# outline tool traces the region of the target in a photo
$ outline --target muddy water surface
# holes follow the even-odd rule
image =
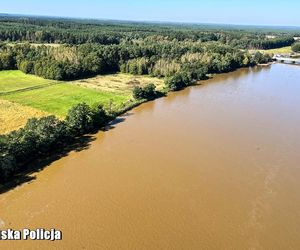
[[[63,231],[63,241],[50,243],[34,241],[0,242],[0,248],[11,249],[300,249],[300,67],[289,65],[276,64],[271,67],[244,69],[228,74],[220,75],[200,86],[192,87],[164,98],[143,105],[133,110],[111,130],[98,133],[94,142],[85,150],[74,152],[56,161],[36,175],[36,180],[0,195],[0,228],[55,228]]]

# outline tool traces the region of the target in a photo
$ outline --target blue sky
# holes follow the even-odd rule
[[[155,0],[148,1],[146,0],[83,0],[53,0],[49,1],[33,0],[4,0],[1,4],[0,13],[33,14],[72,17],[95,18],[126,20],[165,21],[204,23],[248,24],[265,25],[300,26],[300,0],[254,0],[250,1],[240,0]]]

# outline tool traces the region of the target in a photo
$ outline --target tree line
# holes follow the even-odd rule
[[[3,182],[7,181],[17,174],[25,170],[25,167],[27,163],[40,157],[46,156],[53,152],[53,150],[61,150],[67,145],[73,142],[80,136],[102,127],[117,115],[114,113],[109,113],[100,105],[95,105],[91,107],[84,103],[81,103],[70,109],[65,120],[60,120],[54,116],[49,116],[38,119],[36,118],[29,119],[25,127],[5,135],[0,135],[0,181]]]
[[[0,41],[11,42],[49,43],[68,44],[76,45],[87,43],[95,43],[105,45],[119,44],[131,41],[150,38],[158,39],[163,38],[169,41],[177,40],[177,41],[210,42],[215,41],[235,47],[246,49],[269,49],[292,45],[294,36],[300,35],[292,32],[282,32],[257,29],[238,28],[222,26],[202,25],[187,25],[139,23],[131,22],[88,20],[83,20],[60,18],[51,18],[15,16],[0,15]],[[267,35],[275,35],[275,38],[270,39]]]
[[[185,72],[189,74],[191,79],[200,80],[204,78],[206,74],[228,72],[238,68],[253,65],[260,62],[255,56],[251,55],[246,51],[242,51],[231,46],[222,44],[216,42],[212,43],[192,42],[187,41],[183,42],[161,40],[163,41],[149,41],[145,42],[137,41],[135,43],[115,45],[84,44],[82,45],[62,45],[58,47],[42,46],[33,46],[29,44],[9,45],[11,44],[0,44],[0,70],[18,69],[28,74],[33,74],[44,78],[58,80],[70,80],[102,74],[121,72],[141,75],[146,74],[159,77],[170,77],[176,74]]]

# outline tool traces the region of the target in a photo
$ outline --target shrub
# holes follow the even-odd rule
[[[110,119],[110,117],[104,109],[102,104],[94,104],[91,109],[92,109],[92,114],[93,124],[94,128],[99,128],[105,125]]]
[[[268,54],[263,54],[259,52],[256,52],[253,57],[252,60],[252,64],[266,63],[271,61],[272,60],[270,55]]]
[[[135,86],[133,90],[133,97],[138,100],[141,99],[151,99],[155,98],[156,94],[156,90],[155,92],[156,86],[153,84],[149,84],[142,88],[138,86]]]
[[[47,152],[53,148],[60,144],[69,136],[67,132],[67,128],[65,122],[61,121],[54,116],[48,116],[38,119],[34,118],[29,120],[24,128],[24,133],[27,137],[31,136],[30,140],[34,142],[34,146],[39,153],[43,153]]]
[[[133,97],[138,100],[139,99],[143,99],[143,89],[140,87],[139,86],[135,86],[133,90]]]
[[[19,69],[20,70],[25,73],[28,74],[33,74],[34,72],[34,66],[33,62],[29,61],[23,61],[23,63],[22,61],[18,67]]]
[[[295,43],[292,47],[292,51],[295,52],[300,52],[300,42]]]
[[[66,121],[67,125],[72,133],[75,135],[81,135],[85,133],[90,132],[93,128],[93,114],[92,110],[87,104],[83,103],[82,104],[78,104],[71,108],[68,113],[66,117]]]
[[[156,95],[156,90],[155,92],[156,86],[153,84],[149,84],[145,86],[143,90],[144,90],[144,95],[146,99],[151,99],[155,97]]]
[[[192,80],[193,80],[191,74],[187,72],[179,72],[174,75],[174,76],[167,78],[166,77],[165,83],[166,87],[170,90],[172,91],[176,91],[181,89],[191,84]]]
[[[2,155],[0,155],[0,179],[1,181],[5,181],[9,179],[14,173],[16,170],[16,162],[14,157],[10,155],[4,154]]]

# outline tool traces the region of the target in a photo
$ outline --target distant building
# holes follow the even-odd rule
[[[273,39],[277,37],[278,36],[272,35],[266,35],[266,38],[269,39]]]
[[[294,37],[294,40],[298,41],[299,39],[300,41],[300,37]]]

